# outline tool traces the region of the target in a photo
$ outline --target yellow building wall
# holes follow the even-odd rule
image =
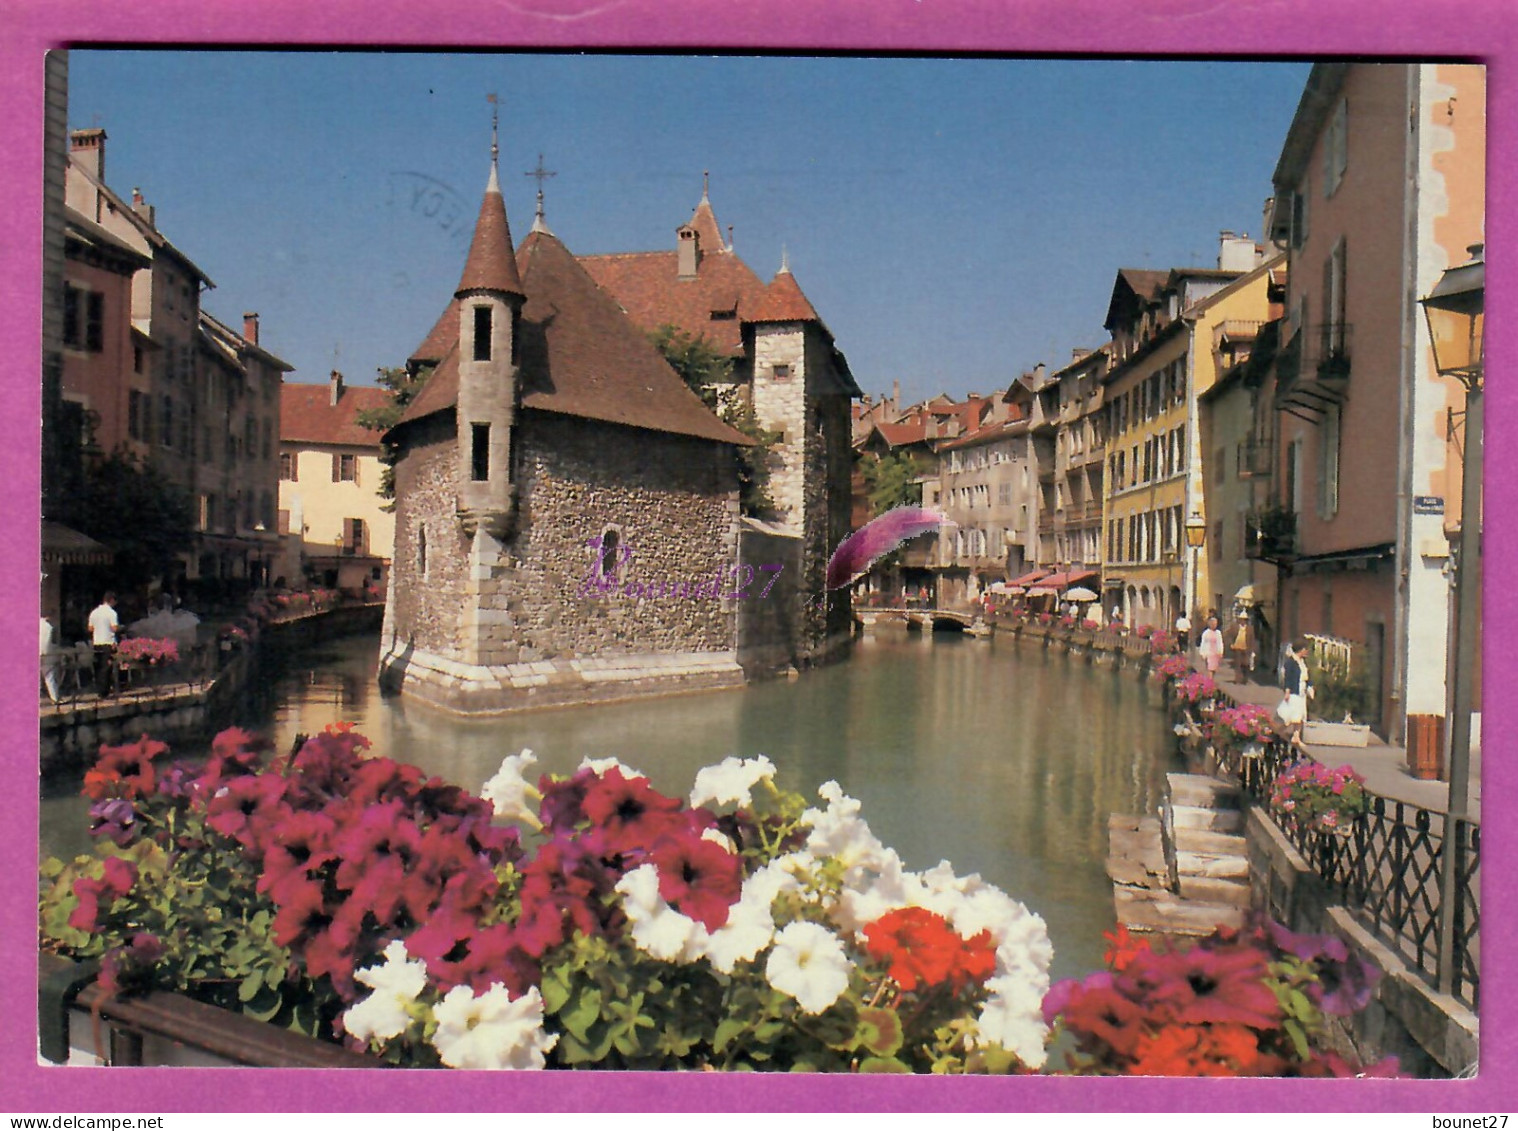
[[[351,447],[296,447],[286,444],[281,447],[282,454],[291,453],[296,457],[296,479],[279,481],[279,508],[289,513],[290,534],[300,534],[304,558],[329,557],[338,554],[344,542],[344,519],[361,518],[368,532],[368,554],[389,560],[394,552],[394,515],[382,509],[390,502],[378,494],[384,468],[376,454]],[[333,481],[333,454],[356,454],[356,481]]]
[[[1258,328],[1271,318],[1268,291],[1270,267],[1258,269],[1207,300],[1200,307],[1194,328],[1191,364],[1193,368],[1194,395],[1199,396],[1211,389],[1219,379],[1218,358],[1213,349],[1217,329],[1226,322],[1248,323]],[[1213,482],[1213,451],[1202,450],[1199,431],[1192,441],[1194,465],[1191,496],[1192,506],[1202,514],[1207,526],[1207,540],[1198,557],[1197,602],[1204,610],[1216,603],[1219,595],[1212,566],[1219,521],[1224,516],[1208,513],[1204,484]],[[1225,529],[1226,545],[1221,547],[1224,561],[1236,555],[1236,530]],[[1223,603],[1218,615],[1227,620],[1233,591],[1221,592]],[[1232,458],[1236,441],[1244,437],[1233,437],[1224,447],[1225,458]]]

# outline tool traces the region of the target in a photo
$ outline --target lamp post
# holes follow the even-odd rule
[[[1205,541],[1206,533],[1206,524],[1202,515],[1197,511],[1192,511],[1186,520],[1185,529],[1186,542],[1191,552],[1191,612],[1199,613],[1199,552]]]
[[[1471,262],[1446,270],[1428,296],[1422,299],[1437,372],[1459,379],[1466,393],[1464,464],[1462,473],[1461,522],[1456,545],[1455,662],[1450,696],[1451,732],[1447,805],[1440,870],[1439,987],[1449,993],[1456,973],[1454,944],[1459,822],[1467,816],[1473,695],[1480,618],[1483,433],[1484,323],[1484,247],[1479,244],[1470,247]]]

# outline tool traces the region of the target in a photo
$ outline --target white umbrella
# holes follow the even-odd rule
[[[1046,596],[1055,595],[1056,590],[1043,586],[1035,586],[1027,591],[1029,596]]]
[[[1098,595],[1087,588],[1081,587],[1076,587],[1065,591],[1064,596],[1066,599],[1077,602],[1088,602],[1098,600]]]

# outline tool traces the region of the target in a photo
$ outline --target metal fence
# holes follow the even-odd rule
[[[1431,984],[1475,1010],[1480,1006],[1480,823],[1463,817],[1453,822],[1453,835],[1448,835],[1446,814],[1369,793],[1369,809],[1335,833],[1300,827],[1291,822],[1274,822],[1312,868],[1338,894],[1366,928],[1421,972]],[[1212,747],[1219,769],[1239,779],[1243,789],[1267,814],[1277,778],[1298,759],[1290,746],[1279,740],[1264,746],[1261,754],[1247,758],[1240,750]],[[1442,853],[1455,852],[1455,891],[1446,894],[1440,887]],[[1454,899],[1453,929],[1449,939],[1440,938],[1440,913],[1444,898]],[[1441,955],[1448,951],[1449,985],[1438,986]]]
[[[183,647],[176,661],[151,663],[144,661],[129,662],[113,657],[108,664],[104,681],[111,697],[127,698],[156,696],[170,687],[186,687],[193,691],[200,691],[213,682],[224,658],[218,646],[209,642]],[[87,644],[70,648],[55,649],[41,659],[40,700],[46,704],[56,694],[56,703],[60,709],[74,708],[88,701],[99,702],[100,679],[94,649]]]

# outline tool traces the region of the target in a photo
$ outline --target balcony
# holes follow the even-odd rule
[[[1352,328],[1348,323],[1332,322],[1302,328],[1278,355],[1276,407],[1310,423],[1319,424],[1332,407],[1345,402],[1351,374],[1352,344]]]
[[[1261,511],[1250,513],[1247,518],[1245,557],[1278,565],[1290,563],[1295,557],[1296,514],[1287,508],[1276,507]]]

